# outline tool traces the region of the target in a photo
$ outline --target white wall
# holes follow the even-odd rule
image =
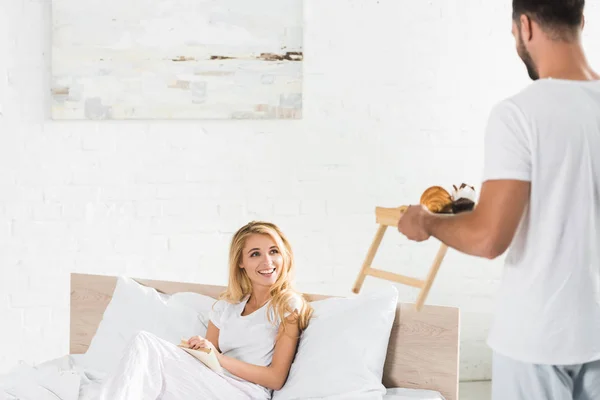
[[[482,132],[490,106],[525,86],[529,82],[510,35],[510,1],[444,1],[350,0],[306,1],[304,121],[138,122],[133,123],[49,122],[50,0],[0,0],[0,372],[22,360],[36,363],[68,352],[70,271],[225,284],[228,241],[233,231],[250,219],[262,218],[276,222],[289,234],[298,257],[298,287],[306,291],[348,295],[375,230],[373,207],[415,202],[428,185],[468,182],[480,186]],[[462,308],[461,380],[484,379],[490,376],[489,352],[484,342],[502,261],[479,260],[450,251],[427,301]],[[409,244],[391,230],[375,262],[379,266],[414,275],[424,275],[438,243]],[[595,68],[600,68],[600,23],[598,1],[590,2],[585,44]],[[402,301],[414,301],[417,291],[401,287]],[[367,287],[382,284],[369,278]]]

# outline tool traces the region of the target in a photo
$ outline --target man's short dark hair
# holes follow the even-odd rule
[[[585,5],[585,0],[513,0],[513,19],[518,22],[521,15],[525,14],[535,21],[545,30],[562,36],[562,33],[572,32],[581,25],[583,18],[583,13]]]

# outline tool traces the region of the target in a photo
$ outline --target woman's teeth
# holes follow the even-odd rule
[[[259,271],[257,272],[263,275],[269,275],[273,273],[274,271],[275,273],[275,268],[271,268],[273,269]]]

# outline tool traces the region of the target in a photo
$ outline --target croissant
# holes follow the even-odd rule
[[[420,199],[420,204],[425,205],[431,212],[436,213],[447,213],[452,212],[452,208],[453,200],[450,194],[443,188],[439,186],[432,186],[425,190],[422,195]]]

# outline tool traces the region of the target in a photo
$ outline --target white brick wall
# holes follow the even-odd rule
[[[372,214],[375,205],[394,206],[417,199],[430,184],[472,183],[479,187],[482,133],[490,106],[528,84],[525,68],[516,56],[510,30],[510,0],[485,1],[307,0],[305,15],[305,119],[301,121],[266,121],[93,123],[49,121],[50,0],[0,0],[0,324],[0,371],[5,371],[21,360],[36,363],[68,352],[69,273],[73,271],[225,284],[228,241],[233,231],[250,219],[262,218],[278,223],[291,238],[299,263],[298,286],[306,291],[348,295],[376,228]],[[487,262],[450,251],[428,302],[462,307],[461,380],[484,379],[490,377],[490,354],[484,342],[502,261]],[[392,231],[385,239],[376,264],[415,275],[425,275],[437,243],[409,244]],[[600,67],[600,9],[596,0],[589,2],[585,43],[593,65]],[[402,300],[413,301],[417,292],[401,287]],[[370,278],[365,285],[381,284]]]

